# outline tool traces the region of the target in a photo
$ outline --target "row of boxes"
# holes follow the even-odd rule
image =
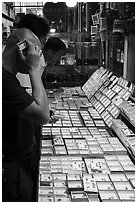
[[[102,118],[98,112],[97,112],[95,108],[91,107],[90,106],[88,110],[93,120],[96,119],[102,119]]]
[[[62,183],[62,181],[79,181],[83,179],[84,180],[85,178],[85,182],[87,181],[89,182],[90,180],[96,182],[117,182],[130,182],[132,189],[129,190],[131,190],[135,189],[135,182],[134,184],[135,178],[135,172],[130,172],[132,173],[126,172],[122,172],[118,173],[108,174],[100,172],[94,172],[90,174],[88,173],[81,174],[81,172],[77,172],[73,174],[63,173],[54,173],[50,174],[43,170],[41,170],[40,173],[40,185],[42,186],[46,186],[62,187],[66,185],[66,182]],[[55,163],[55,161],[50,161],[50,162],[53,166]],[[120,190],[128,190],[121,187],[119,188],[123,188]],[[66,161],[62,161],[63,165],[65,162]],[[54,184],[53,186],[53,182],[54,180]],[[79,163],[80,165],[80,160]],[[56,180],[56,185],[55,183]],[[58,180],[58,185],[57,183]],[[50,182],[51,184],[48,183]],[[103,189],[105,188],[104,186]],[[75,162],[76,164],[76,161]]]
[[[80,98],[80,96],[84,97],[85,95],[84,91],[82,90],[80,86],[76,86],[78,87],[63,87],[63,90],[66,96],[68,95],[68,93],[72,96],[79,96]]]
[[[41,132],[43,138],[50,138],[54,136],[60,135],[64,138],[93,138],[91,137],[96,138],[107,137],[111,137],[111,135],[106,128],[105,126],[105,128],[95,127],[60,127],[62,128],[58,127],[49,127],[43,126]]]
[[[83,175],[77,174],[71,175],[73,174],[46,174],[42,172],[40,176],[38,196],[39,197],[39,201],[48,201],[52,200],[56,202],[58,197],[62,199],[59,201],[64,201],[66,198],[66,202],[67,201],[79,202],[81,198],[81,202],[100,201],[135,201],[135,193],[134,188],[130,182],[129,178],[128,180],[128,175],[124,174],[100,174],[102,173],[94,174],[90,174],[84,173]],[[135,176],[133,173],[132,175],[132,180]]]
[[[63,119],[59,119],[56,123],[50,123],[43,125],[43,129],[45,126],[46,128],[49,127],[106,127],[106,125],[104,121],[98,113],[92,111],[92,109],[89,109],[89,111],[85,110],[75,111],[74,109],[73,111],[61,110],[56,111],[55,113],[59,115],[63,115],[64,117]]]
[[[49,173],[58,173],[56,172],[65,173],[71,173],[75,174],[79,172],[80,173],[87,172],[91,174],[96,173],[102,173],[106,174],[115,173],[134,173],[135,171],[135,166],[131,160],[130,159],[126,159],[126,157],[123,157],[128,155],[120,155],[121,157],[119,160],[119,155],[116,156],[118,157],[115,157],[115,160],[108,160],[104,158],[106,157],[98,158],[91,158],[91,156],[83,158],[83,160],[79,160],[75,158],[75,160],[71,160],[71,159],[72,158],[67,156],[69,155],[63,156],[66,157],[64,160],[60,158],[62,157],[57,156],[58,160],[59,161],[55,160],[52,161],[49,157],[49,160],[45,161],[45,159],[48,157],[44,155],[42,155],[42,158],[40,162],[40,170]],[[121,158],[125,158],[125,160],[120,160]],[[53,157],[53,159],[57,158],[55,157]],[[65,159],[67,159],[69,160],[65,160]]]
[[[121,77],[120,77],[118,81],[118,84],[124,88],[129,90],[131,93],[133,91],[134,87],[132,83],[127,81],[127,80]]]
[[[102,156],[106,154],[127,154],[127,150],[125,148],[117,138],[105,137],[104,138],[100,136],[101,137],[96,137],[94,138],[89,135],[85,135],[85,138],[63,138],[58,131],[60,131],[60,129],[57,131],[56,129],[56,135],[54,131],[53,135],[54,134],[53,138],[44,140],[43,138],[42,143],[41,153],[42,155],[47,154],[74,154],[93,155]],[[89,130],[94,134],[91,129]]]
[[[92,98],[91,97],[101,86],[104,82],[106,76],[106,80],[107,78],[107,77],[109,73],[108,71],[107,73],[107,70],[102,67],[100,69],[96,70],[86,83],[82,86],[82,89],[85,93],[88,98]],[[104,76],[104,79],[103,76],[102,78],[103,74]],[[106,74],[105,76],[104,74],[106,73]]]
[[[124,100],[128,100],[133,90],[133,85],[131,82],[129,87],[129,82],[122,78],[119,78],[113,75],[112,76],[110,75],[111,76],[109,79],[109,76],[101,87],[96,91],[90,99],[90,101],[93,106],[97,110],[100,115],[101,113],[102,118],[108,127],[111,127],[113,118],[117,118],[120,112],[119,106],[120,106],[123,101]]]
[[[131,172],[132,174],[135,170],[135,166],[132,161],[128,158],[127,159],[127,155],[121,155],[120,154],[121,158],[118,156],[120,155],[116,156],[115,155],[115,160],[107,160],[104,158],[97,158],[93,159],[89,158],[85,158],[85,162],[88,170],[88,173],[99,172],[108,173],[112,172],[110,173],[121,172],[128,172],[126,173]],[[122,158],[125,158],[125,160],[122,160]],[[104,156],[105,158],[105,155]]]
[[[135,201],[135,167],[128,155],[111,155],[104,155],[104,158],[83,158],[79,156],[41,156],[40,167],[39,191],[38,196],[38,201],[41,202],[79,202],[102,201],[100,202],[111,201]],[[100,144],[105,144],[107,141],[111,144],[116,144],[120,141],[116,138],[109,137],[107,138],[102,138],[102,141],[98,139],[94,140],[94,142],[100,142]],[[61,143],[63,146],[63,141],[59,138],[55,142],[58,147],[58,143]],[[47,140],[48,145],[52,145],[51,141]],[[78,144],[83,147],[83,140]],[[69,140],[69,145],[71,142]]]
[[[103,94],[109,98],[111,101],[112,99],[116,94],[113,90],[109,89],[106,87],[103,91],[102,89]],[[101,90],[100,89],[100,91],[101,91]]]

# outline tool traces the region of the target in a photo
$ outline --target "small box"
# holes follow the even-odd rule
[[[124,172],[124,168],[123,170],[122,166],[118,165],[120,166],[109,166],[110,171],[113,172]]]
[[[131,166],[129,165],[134,166],[134,163],[130,160],[124,160],[119,162],[122,164],[120,165],[124,166],[128,165]]]
[[[72,190],[76,191],[75,190],[81,191],[79,190],[83,190],[84,187],[83,186],[82,180],[77,181],[79,180],[75,181],[68,181],[67,186],[68,184],[68,189],[72,191]]]
[[[53,180],[56,181],[65,181],[66,179],[66,174],[61,173],[59,174],[52,174]]]
[[[135,165],[124,165],[122,166],[125,172],[135,172]]]
[[[82,191],[76,191],[78,192],[74,191],[71,191],[71,201],[74,202],[88,202],[88,197],[86,192]]]
[[[101,174],[96,173],[92,173],[94,174],[92,175],[94,180],[97,181],[110,181],[110,179],[108,175],[109,174],[99,173]]]
[[[61,161],[59,160],[60,161],[55,160],[51,160],[50,165],[50,166],[55,165],[61,165]]]
[[[87,193],[87,195],[90,203],[91,202],[100,202],[99,198],[97,193]]]
[[[75,170],[82,171],[86,168],[85,167],[84,162],[82,161],[73,161],[72,163],[72,167],[75,172]]]
[[[76,156],[70,156],[72,163],[74,161],[78,161],[83,163],[83,159],[82,156],[78,156],[80,155]]]
[[[124,173],[122,174],[111,174],[109,175],[111,179],[113,182],[116,181],[128,181],[127,178]]]
[[[63,195],[67,196],[67,187],[54,187],[54,194],[57,195]]]
[[[81,178],[80,174],[75,174],[71,175],[73,174],[68,174],[67,177],[68,181],[71,180],[75,181],[76,180],[81,180]]]
[[[115,181],[113,183],[115,187],[115,188],[118,192],[118,190],[123,190],[128,191],[129,190],[133,190],[133,189],[130,183],[127,181],[124,182],[123,180],[123,182]]]
[[[86,181],[86,179],[83,179],[84,190],[85,192],[96,193],[98,192],[97,186],[95,181],[91,180],[90,181]]]
[[[40,195],[38,198],[38,202],[54,202],[54,198],[53,195]]]
[[[72,170],[72,165],[62,165],[62,169],[63,173],[65,169],[65,171],[68,170]]]
[[[50,160],[53,161],[60,161],[61,159],[61,157],[59,156],[55,156],[55,155],[51,157]]]
[[[120,161],[127,161],[125,162],[130,161],[131,161],[131,160],[128,155],[116,155],[117,159]]]
[[[50,166],[48,166],[40,164],[40,165],[39,169],[45,171],[50,171],[51,167],[50,169]]]
[[[100,190],[102,191],[99,191],[99,194],[102,201],[105,200],[109,200],[109,201],[113,200],[117,201],[118,200],[119,202],[119,198],[118,195],[115,190],[108,191],[104,190]]]
[[[120,162],[115,160],[116,161],[111,160],[113,161],[108,160],[110,161],[107,161],[107,165],[110,167],[111,166],[120,166],[121,168],[121,166]]]
[[[42,147],[49,147],[50,146],[51,148],[52,144],[52,140],[42,140]]]
[[[68,149],[68,153],[69,155],[73,155],[77,154],[78,155],[79,154],[79,150],[73,149],[75,150],[72,149]]]
[[[82,155],[89,155],[90,154],[90,150],[85,150],[87,149],[83,150],[84,149],[81,150],[80,148],[79,153]]]
[[[55,195],[55,199],[54,197],[56,203],[57,202],[69,202],[70,201],[69,197],[68,197],[64,195]]]
[[[100,190],[107,190],[105,191],[109,190],[112,190],[113,192],[114,188],[113,183],[108,181],[109,182],[103,182],[97,181],[97,186],[100,192]]]
[[[114,155],[106,155],[103,157],[107,160],[106,161],[112,160],[110,161],[114,160],[112,161],[117,160],[117,157]]]
[[[133,173],[125,173],[125,174],[128,180],[129,179],[135,179],[135,172]]]
[[[41,173],[40,174],[40,181],[45,182],[43,181],[47,182],[51,182],[52,181],[52,177],[51,174]]]
[[[49,167],[51,167],[51,170],[56,169],[61,169],[61,164],[53,164]]]
[[[54,180],[54,187],[65,187],[66,186],[66,182],[64,181],[60,181]]]
[[[39,186],[39,193],[38,191],[39,195],[53,195],[53,187],[41,186]]]
[[[96,146],[91,146],[89,147],[91,154],[95,156],[100,157],[104,155],[104,153],[101,148],[102,147],[98,146],[94,145]]]
[[[43,147],[45,148],[41,148],[41,154],[44,155],[48,154],[49,155],[53,155],[53,152],[52,147]]]
[[[121,201],[135,201],[135,191],[134,190],[128,191],[127,190],[123,191],[119,190],[121,191],[118,190],[117,192],[119,196]]]

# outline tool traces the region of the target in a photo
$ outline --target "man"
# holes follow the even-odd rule
[[[34,124],[41,125],[47,123],[50,119],[48,99],[41,79],[43,68],[40,62],[41,50],[42,46],[40,40],[44,40],[49,31],[49,26],[43,18],[34,15],[28,14],[21,19],[19,27],[13,34],[11,34],[7,41],[6,46],[3,52],[2,61],[3,66],[2,73],[2,149],[3,159],[2,163],[3,167],[3,172],[2,176],[3,180],[2,191],[2,200],[6,202],[14,202],[18,201],[23,202],[23,201],[28,202],[35,201],[34,194],[34,176],[36,172],[35,159],[36,156],[34,146],[35,146],[34,135]],[[16,76],[18,72],[28,74],[30,78],[32,90],[32,96],[26,92],[26,91],[20,84]],[[25,52],[19,49],[17,43],[25,39],[28,45]]]
[[[42,49],[44,57],[46,64],[46,66],[50,65],[54,65],[60,60],[61,56],[64,56],[66,51],[66,46],[65,44],[60,38],[56,37],[52,37],[48,38],[48,39],[44,45],[43,49]],[[46,73],[46,68],[45,71],[44,71],[42,76],[43,84],[45,85],[46,80],[46,76],[47,74],[47,78],[51,78],[49,77],[53,75],[51,74]]]
[[[65,55],[66,47],[65,43],[57,37],[50,37],[45,43],[43,48],[43,52],[45,60],[48,63],[46,64],[50,64],[51,63],[52,65],[57,63],[60,60],[61,56]]]

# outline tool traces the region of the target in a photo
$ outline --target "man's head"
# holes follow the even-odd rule
[[[63,56],[64,55],[66,50],[66,46],[64,42],[57,37],[50,37],[46,42],[43,48],[43,52],[45,60],[49,63],[55,64],[59,59],[60,61],[61,56]]]
[[[25,66],[23,66],[23,64],[19,56],[18,48],[17,44],[22,41],[25,40],[29,42],[30,42],[36,46],[38,46],[41,50],[41,43],[39,39],[31,30],[25,28],[21,28],[16,30],[8,37],[5,48],[3,54],[4,65],[8,64],[12,65],[12,67],[14,66],[17,72],[26,73],[26,71],[27,71]]]
[[[41,50],[42,48],[42,40],[46,39],[48,33],[50,28],[47,22],[42,18],[33,14],[26,14],[21,18],[19,24],[18,22],[17,28],[9,37],[7,40],[5,49],[3,53],[3,63],[12,65],[12,67],[16,67],[17,70],[14,70],[18,72],[25,73],[24,68],[20,62],[18,57],[17,52],[18,46],[17,48],[17,43],[23,40],[25,40],[29,41],[40,48]]]
[[[17,28],[26,28],[30,30],[38,37],[41,42],[41,43],[45,42],[48,32],[49,34],[50,28],[49,23],[43,18],[39,16],[32,14],[27,14],[23,16],[22,16],[18,24],[17,23]]]

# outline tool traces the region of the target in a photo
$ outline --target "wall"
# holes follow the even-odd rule
[[[127,77],[126,75],[127,80],[132,82],[135,83],[135,34],[131,34],[133,35],[128,36],[128,44],[127,59]]]

